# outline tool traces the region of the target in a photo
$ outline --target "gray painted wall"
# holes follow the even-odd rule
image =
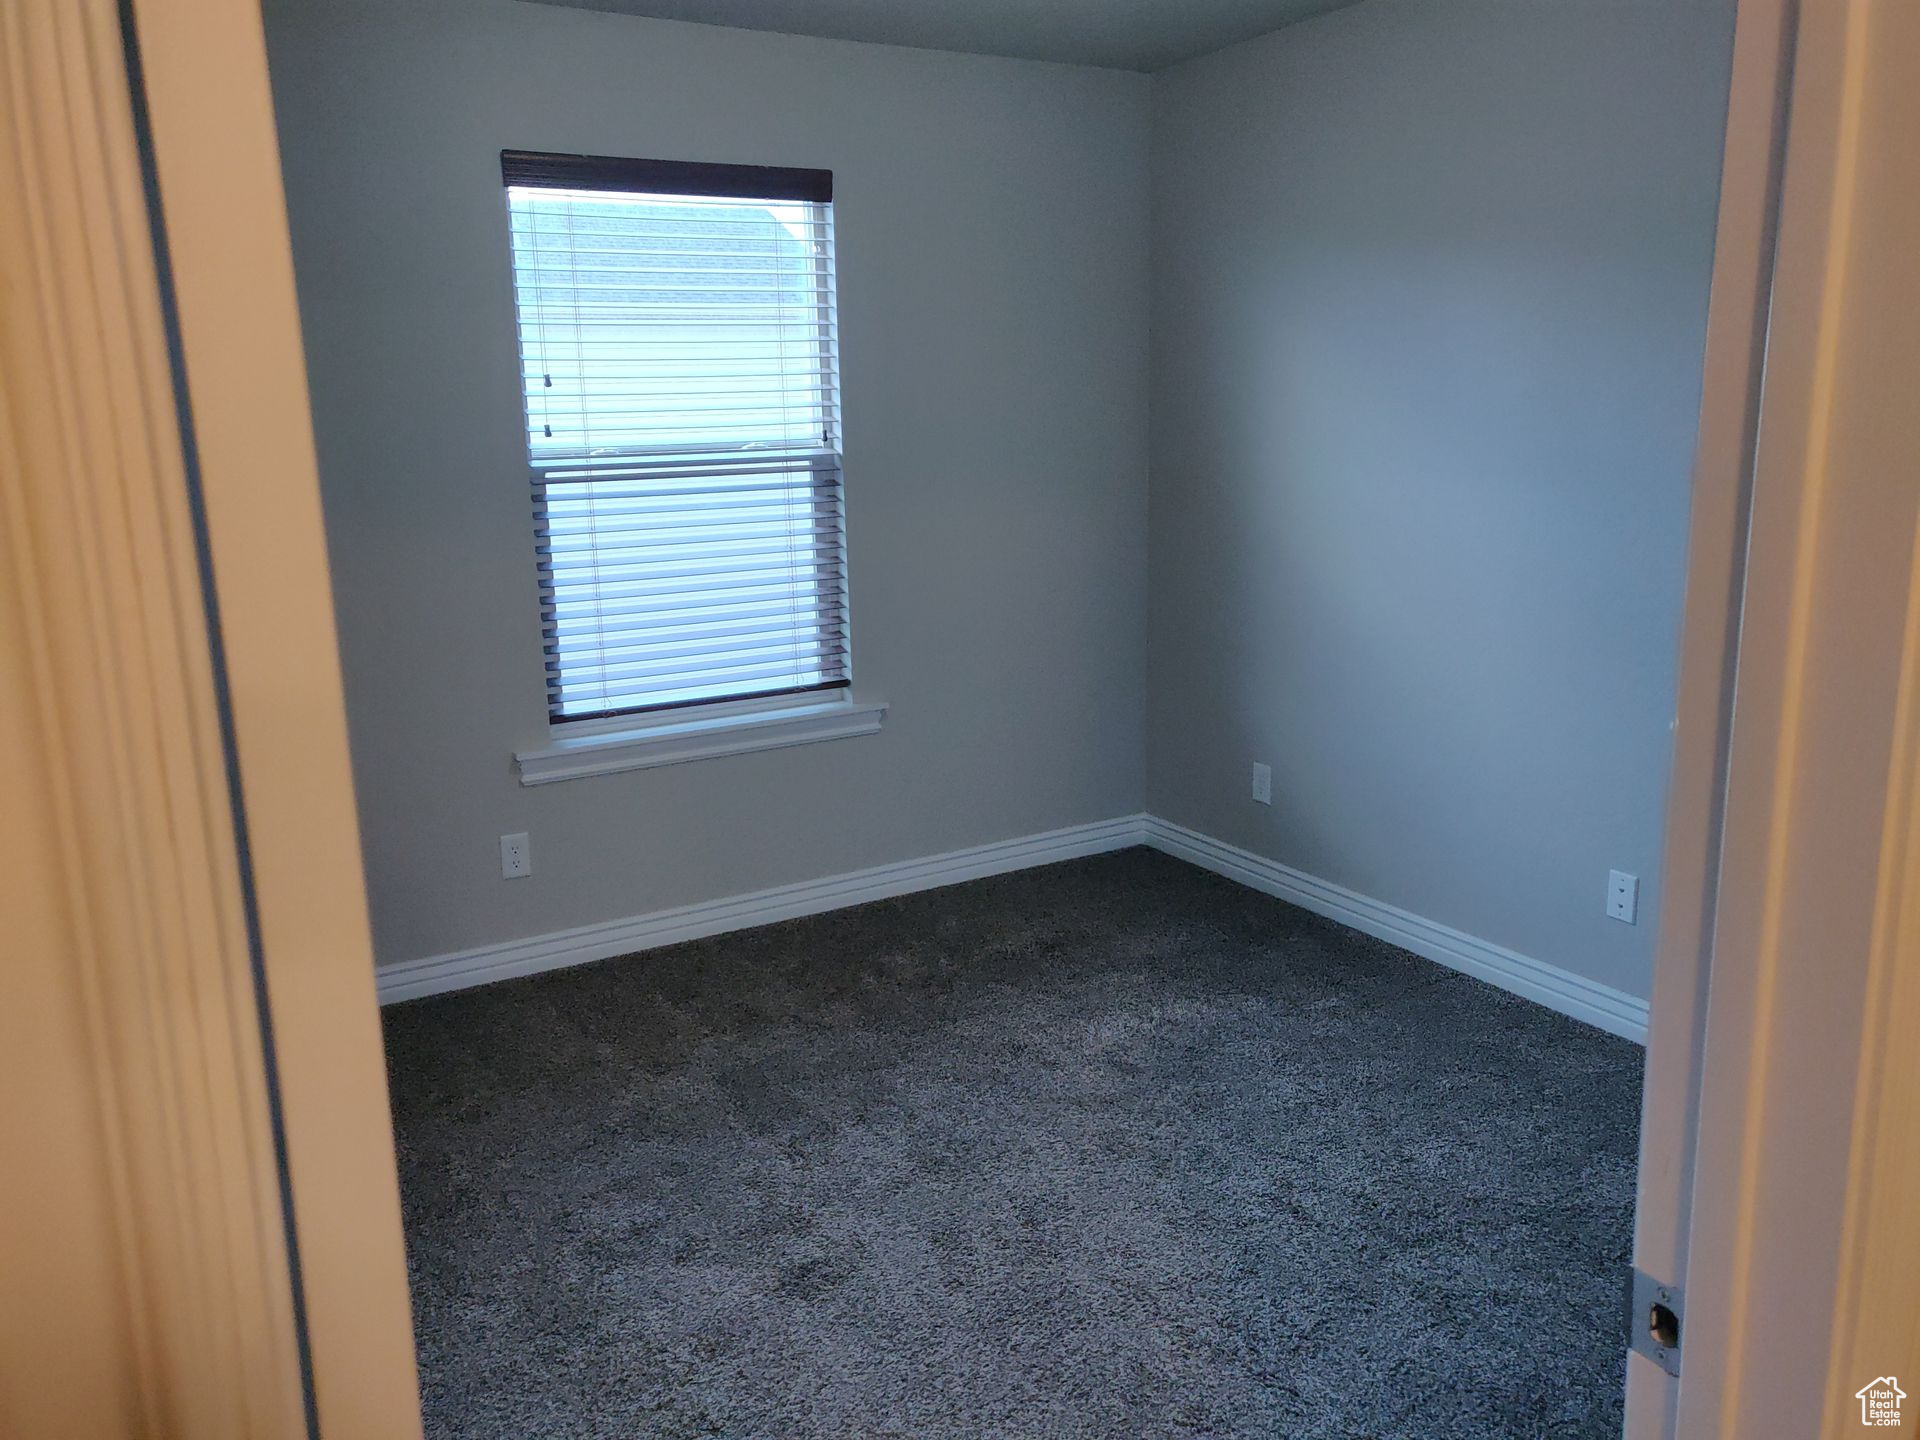
[[[1308,872],[1642,996],[1648,991],[1687,505],[1733,0],[1372,0],[1156,77],[741,32],[490,0],[269,0],[266,7],[334,567],[377,947],[384,963],[542,933],[1147,809]],[[882,735],[523,790],[509,760],[546,730],[498,154],[503,146],[833,167],[837,180],[857,688],[894,706]],[[1609,867],[1643,877],[1641,924],[1628,929],[1600,913]],[[531,832],[535,876],[498,880],[497,835]],[[1274,807],[1247,798],[1252,761],[1274,765]]]
[[[1155,79],[1154,384],[1149,655],[1149,809],[1330,881],[1644,997],[1649,991],[1688,501],[1731,40],[1732,0],[1373,0],[1167,72]],[[1642,876],[1641,923],[1631,929],[1602,915],[1608,869]],[[1249,801],[1250,763],[1274,766],[1273,808]]]
[[[1149,81],[1135,75],[767,35],[489,0],[269,0],[266,11],[339,615],[377,954],[392,963],[1138,811],[1143,797]],[[833,168],[836,173],[856,688],[893,705],[882,735],[523,790],[509,756],[545,737],[539,634],[499,153],[505,147]],[[535,875],[501,882],[496,837],[531,833]]]

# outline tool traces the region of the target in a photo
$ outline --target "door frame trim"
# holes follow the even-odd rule
[[[1920,1244],[1901,1222],[1920,1206],[1920,1173],[1902,1131],[1920,1111],[1920,1069],[1912,1048],[1887,1045],[1889,1025],[1920,1026],[1920,859],[1908,845],[1920,817],[1913,771],[1920,656],[1920,434],[1910,417],[1920,349],[1910,317],[1920,312],[1920,194],[1911,183],[1910,136],[1920,130],[1920,11],[1898,0],[1805,4],[1742,0],[1714,303],[1726,339],[1752,307],[1758,155],[1785,140],[1762,347],[1709,346],[1670,833],[1670,906],[1658,957],[1636,1253],[1643,1268],[1687,1292],[1678,1386],[1661,1386],[1637,1357],[1629,1363],[1629,1437],[1852,1433],[1846,1397],[1865,1379],[1920,1368],[1920,1329],[1909,1298],[1920,1286]],[[1698,513],[1751,475],[1741,525],[1702,531]],[[1735,401],[1759,386],[1750,465],[1738,459]],[[1725,715],[1723,822],[1706,805],[1721,760],[1704,739]],[[1770,47],[1789,99],[1768,122],[1763,108]],[[1716,613],[1731,594],[1730,622],[1715,647]],[[1716,578],[1744,566],[1743,582],[1719,592]],[[1774,48],[1753,26],[1780,23]]]
[[[1740,0],[1737,10],[1690,514],[1688,560],[1661,880],[1661,904],[1650,1005],[1634,1238],[1634,1269],[1676,1288],[1686,1284],[1688,1223],[1693,1188],[1695,1130],[1731,732],[1753,470],[1772,293],[1797,6],[1796,0]],[[1640,1354],[1628,1355],[1628,1435],[1671,1435],[1678,1389],[1676,1378]]]

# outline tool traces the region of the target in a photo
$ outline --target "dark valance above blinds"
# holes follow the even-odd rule
[[[683,162],[506,150],[501,155],[503,178],[506,185],[770,200],[824,204],[833,200],[833,174],[829,170]]]

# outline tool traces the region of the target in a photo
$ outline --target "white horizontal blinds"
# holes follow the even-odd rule
[[[504,155],[529,448],[534,480],[550,713],[559,720],[844,685],[849,679],[842,488],[839,455],[830,178],[823,173],[509,154]]]

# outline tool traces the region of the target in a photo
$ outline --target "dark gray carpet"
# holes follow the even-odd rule
[[[1621,1423],[1621,1288],[1628,1259],[1641,1054],[1638,1048],[1152,852],[1137,850],[989,880],[389,1010],[387,1029],[429,1436],[478,1440],[574,1437],[1183,1436],[1408,1437],[1617,1436]]]

